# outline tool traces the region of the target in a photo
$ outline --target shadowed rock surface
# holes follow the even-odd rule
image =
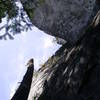
[[[33,74],[34,70],[33,59],[30,59],[28,63],[27,62],[28,67],[26,72],[21,83],[20,84],[20,85],[14,95],[11,100],[27,100],[28,98],[29,93],[31,85]]]
[[[41,68],[35,74],[34,72],[32,84],[28,100],[100,100],[100,94],[99,96],[100,90],[100,84],[99,86],[100,81],[100,11],[99,12],[95,18],[96,18],[92,25],[94,26],[95,24],[97,25],[95,27],[90,26],[87,30],[85,35],[81,38],[77,42],[75,45],[71,45],[67,43],[60,48]],[[99,24],[97,24],[95,23],[99,23]]]
[[[29,100],[100,100],[100,69],[100,10],[100,1],[98,0],[21,0],[24,6],[24,8],[27,12],[33,24],[48,34],[64,39],[68,42],[62,46],[38,71],[34,73],[30,92],[28,99]]]

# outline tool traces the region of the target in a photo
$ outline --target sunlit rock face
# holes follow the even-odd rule
[[[45,70],[41,72],[42,71],[34,73],[33,78],[33,79],[30,92],[28,99],[29,100],[37,100],[36,97],[37,99],[40,95],[41,93],[42,95],[43,89],[43,85],[48,75],[44,72],[47,71],[48,68],[46,69]]]
[[[29,100],[37,100],[39,98],[43,91],[47,82],[49,81],[51,77],[54,73],[54,72],[58,66],[62,61],[63,60],[64,60],[63,58],[60,62],[59,59],[60,61],[61,57],[65,56],[66,52],[67,54],[67,49],[65,49],[66,45],[62,47],[61,46],[60,50],[57,51],[53,56],[48,59],[48,60],[38,71],[34,72],[33,79],[31,87],[30,92],[28,99]],[[57,62],[57,66],[55,68],[54,66]]]
[[[97,0],[31,0],[30,8],[32,5],[32,9],[35,9],[30,13],[32,13],[31,20],[34,25],[48,34],[62,38],[68,41],[75,42],[80,36],[84,34],[85,28],[87,25],[89,20],[91,20],[90,17],[93,11],[94,5],[95,7],[95,1]]]

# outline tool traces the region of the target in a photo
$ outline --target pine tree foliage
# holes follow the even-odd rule
[[[21,33],[21,32],[26,30],[26,32],[29,28],[30,30],[32,26],[32,23],[31,23],[29,18],[23,8],[19,0],[0,0],[0,32],[1,31],[0,34],[0,39],[4,39],[6,40],[8,36],[9,38],[10,39],[14,39],[13,35],[14,36],[16,34]],[[6,20],[6,22],[3,22],[3,18],[7,19]],[[2,31],[1,30],[3,30],[4,30],[2,34]]]

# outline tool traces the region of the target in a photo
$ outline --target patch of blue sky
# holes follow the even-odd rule
[[[33,26],[32,31],[24,32],[18,35],[15,35],[14,38],[15,38],[14,40],[10,40],[8,39],[7,41],[1,40],[0,43],[0,99],[3,100],[9,100],[10,96],[12,96],[18,84],[22,79],[24,74],[25,74],[26,69],[27,69],[25,65],[27,61],[28,60],[33,57],[35,61],[35,70],[37,70],[41,67],[40,65],[44,63],[51,55],[55,53],[55,51],[61,46],[57,44],[52,42],[54,38],[54,37],[51,36],[46,34],[38,29],[39,28],[34,27]]]

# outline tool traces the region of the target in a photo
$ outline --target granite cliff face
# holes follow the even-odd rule
[[[24,6],[24,8],[27,12],[30,17],[31,20],[33,24],[41,30],[42,30],[46,33],[54,36],[57,37],[64,39],[67,41],[74,43],[78,40],[79,37],[83,35],[85,31],[87,26],[92,19],[93,19],[92,15],[94,11],[92,10],[94,9],[96,4],[96,0],[21,0]]]
[[[78,41],[76,45],[72,46],[68,44],[63,45],[43,66],[33,75],[33,79],[29,96],[28,100],[100,100],[100,94],[99,96],[100,90],[100,84],[99,86],[100,78],[100,25],[90,31],[79,41]]]
[[[34,73],[30,92],[28,99],[29,100],[100,100],[100,84],[99,86],[100,80],[100,10],[100,1],[98,0],[29,0],[29,2],[26,1],[28,0],[21,0],[24,6],[24,8],[27,12],[33,24],[48,34],[50,34],[56,37],[56,36],[64,39],[68,42],[62,46],[37,72]],[[96,17],[96,15],[97,11],[98,13]]]

